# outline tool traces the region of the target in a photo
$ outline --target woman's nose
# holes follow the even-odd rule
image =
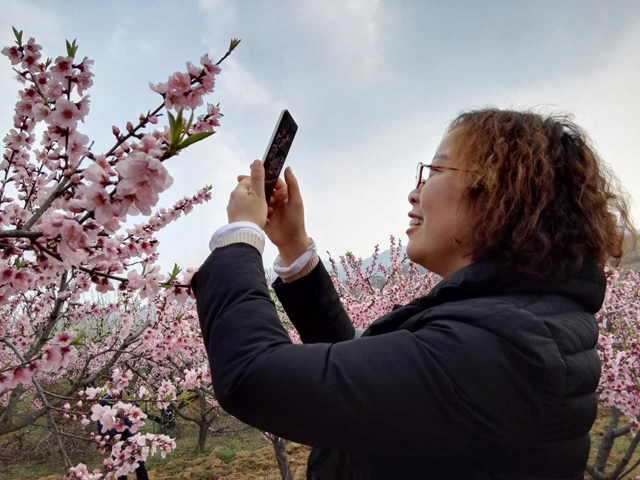
[[[419,203],[420,191],[420,187],[415,187],[409,194],[408,199],[411,205],[415,205],[413,204]]]

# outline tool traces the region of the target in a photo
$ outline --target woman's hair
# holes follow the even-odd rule
[[[454,159],[458,167],[470,171],[466,174],[467,192],[474,219],[468,238],[472,254],[472,261],[499,260],[501,264],[538,277],[567,277],[578,272],[586,261],[603,266],[610,261],[619,266],[626,238],[636,242],[637,235],[630,217],[628,201],[617,180],[597,154],[585,132],[566,116],[544,115],[528,111],[483,109],[463,113],[453,120],[448,130],[453,139]]]

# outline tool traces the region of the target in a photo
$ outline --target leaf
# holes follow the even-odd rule
[[[69,57],[74,58],[78,48],[78,46],[76,42],[76,38],[71,43],[67,40],[65,40],[66,44],[67,53]]]
[[[70,343],[70,345],[75,346],[81,346],[86,335],[84,334],[86,333],[81,333],[73,339]]]
[[[195,112],[192,110],[190,117],[190,118],[185,129],[185,131],[189,131],[193,123],[194,115]]]
[[[241,39],[232,38],[230,42],[229,51],[230,52],[231,52],[240,44],[241,40]]]
[[[18,269],[20,269],[26,266],[28,263],[27,261],[19,258],[15,260],[15,267]]]
[[[172,141],[171,146],[177,150],[175,146],[179,144],[181,139],[182,132],[184,127],[183,118],[183,111],[182,108],[179,112],[174,124],[175,130],[172,131]]]
[[[174,266],[172,271],[170,274],[170,280],[172,280],[176,278],[177,276],[182,270],[177,264],[174,264]]]
[[[168,111],[169,123],[171,133],[173,134],[175,128],[175,124],[176,120],[172,113]]]
[[[177,150],[183,149],[210,136],[216,132],[211,132],[202,132],[196,133],[190,136],[183,141],[177,148]]]
[[[14,34],[19,45],[23,44],[22,43],[22,39],[23,31],[19,31],[14,27],[12,27]]]

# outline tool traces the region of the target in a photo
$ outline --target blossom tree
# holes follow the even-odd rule
[[[598,390],[600,402],[611,409],[609,424],[599,444],[594,462],[588,466],[588,473],[597,480],[619,480],[631,474],[640,464],[640,458],[633,462],[631,460],[640,443],[640,272],[610,268],[607,273],[608,277],[607,294],[602,308],[597,316],[600,328],[600,333],[598,350],[602,363],[602,373]],[[622,458],[617,462],[612,470],[607,473],[606,469],[616,438],[629,437],[629,443]],[[619,425],[624,418],[628,419],[623,426]],[[634,478],[640,479],[640,475]]]
[[[390,236],[389,265],[381,265],[379,246],[376,246],[370,264],[363,268],[363,260],[348,252],[337,261],[330,257],[332,279],[335,287],[351,320],[356,328],[366,329],[378,318],[390,312],[395,305],[403,305],[426,294],[440,281],[441,277],[425,270],[409,260],[402,248],[402,242]],[[339,265],[342,267],[342,274]]]
[[[93,143],[80,129],[90,110],[89,90],[93,84],[92,59],[78,57],[76,41],[66,43],[66,55],[44,59],[41,46],[32,38],[24,41],[22,32],[14,29],[16,43],[1,50],[11,63],[21,85],[11,131],[4,138],[4,150],[0,166],[0,434],[14,432],[44,417],[57,438],[68,478],[112,478],[134,471],[138,463],[157,451],[164,455],[176,446],[167,436],[138,433],[146,417],[137,405],[119,400],[107,406],[98,403],[96,381],[112,375],[119,377],[109,387],[115,396],[124,389],[122,361],[141,349],[177,349],[182,345],[158,340],[174,321],[172,309],[191,295],[189,283],[193,270],[160,272],[155,233],[211,198],[210,186],[176,202],[174,207],[155,209],[160,195],[174,182],[164,163],[191,145],[213,134],[221,116],[218,105],[207,104],[205,112],[196,116],[195,110],[204,104],[203,97],[213,91],[221,63],[240,42],[233,39],[226,54],[215,64],[206,53],[197,65],[187,62],[186,72],[175,72],[166,83],[151,84],[151,89],[162,97],[161,103],[121,129],[113,125],[114,145],[102,154],[92,150]],[[63,438],[69,434],[60,427],[65,419],[83,422],[100,421],[104,428],[133,434],[124,441],[117,435],[108,441],[98,434],[90,437],[106,454],[103,472],[90,472],[81,464],[73,468],[64,449]],[[99,344],[85,341],[99,323],[109,332]],[[139,214],[149,218],[128,228],[124,222]],[[154,127],[165,114],[169,124],[161,128]],[[164,397],[158,402],[165,402],[171,391],[153,392]],[[118,301],[109,301],[109,293],[119,293]],[[28,408],[21,407],[25,398],[33,400]],[[139,302],[145,303],[144,315],[140,316]],[[100,302],[91,298],[93,294],[105,297]]]

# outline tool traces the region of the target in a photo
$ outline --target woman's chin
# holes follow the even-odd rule
[[[406,248],[406,255],[413,263],[420,264],[420,249],[418,243],[413,239],[410,236]]]

